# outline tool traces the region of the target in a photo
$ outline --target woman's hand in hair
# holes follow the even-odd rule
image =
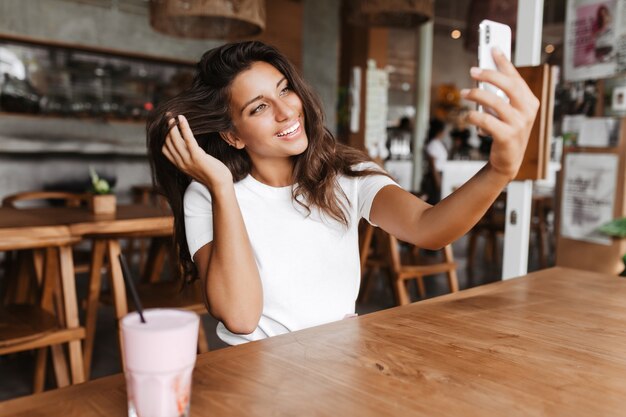
[[[471,100],[491,109],[496,113],[497,117],[486,112],[470,111],[468,115],[468,121],[491,135],[493,139],[489,162],[493,170],[511,180],[516,176],[521,165],[530,134],[540,103],[511,62],[499,51],[494,48],[492,55],[499,71],[472,68],[471,73],[472,77],[478,81],[488,82],[502,90],[510,98],[510,104],[503,100],[494,93],[480,89],[462,90],[462,97]]]
[[[184,173],[208,187],[211,191],[224,186],[232,186],[233,182],[233,178],[229,169],[219,160],[206,153],[198,144],[192,132],[187,120],[184,116],[178,115],[177,120],[173,118],[168,121],[170,128],[163,146],[162,151],[169,161]]]

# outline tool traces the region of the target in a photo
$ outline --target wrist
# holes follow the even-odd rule
[[[214,198],[218,199],[230,196],[234,194],[234,185],[232,181],[228,182],[222,182],[209,185],[209,189],[211,193]]]
[[[515,178],[518,172],[507,172],[500,170],[493,166],[491,162],[488,162],[485,168],[490,177],[499,184],[503,186],[507,184]]]

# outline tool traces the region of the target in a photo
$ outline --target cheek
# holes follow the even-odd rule
[[[291,107],[298,110],[301,114],[303,107],[302,102],[300,98],[295,94],[291,94],[287,99],[288,102]]]
[[[238,133],[245,140],[251,140],[255,141],[269,136],[273,136],[275,132],[276,126],[272,118],[263,114],[262,116],[249,118],[249,119],[239,125]]]

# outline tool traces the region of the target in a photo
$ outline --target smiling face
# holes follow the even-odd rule
[[[230,111],[234,129],[224,135],[228,142],[239,149],[245,149],[252,160],[254,166],[258,166],[274,160],[288,160],[293,156],[298,155],[305,151],[308,145],[308,141],[304,127],[304,122],[302,101],[292,89],[284,75],[273,66],[265,62],[256,62],[248,69],[237,75],[231,86]]]

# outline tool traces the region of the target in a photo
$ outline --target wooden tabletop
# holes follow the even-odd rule
[[[68,227],[71,235],[78,236],[93,234],[146,232],[158,230],[169,229],[173,228],[173,218],[171,214],[160,208],[146,205],[134,204],[136,205],[119,205],[115,214],[109,214],[95,215],[85,208],[58,207],[24,208],[19,209],[11,208],[0,208],[0,239],[12,236],[19,232],[23,233],[24,229],[49,226]]]
[[[472,289],[453,294],[236,347],[227,348],[199,356],[194,375],[191,416],[301,416],[527,416],[531,415],[596,416],[624,416],[626,405],[626,280],[613,276],[561,268],[551,268],[519,278]],[[116,375],[80,385],[1,403],[0,414],[4,416],[125,416],[126,401],[123,375]]]

